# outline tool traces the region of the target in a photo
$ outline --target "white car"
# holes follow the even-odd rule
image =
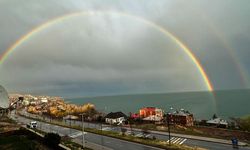
[[[30,128],[37,128],[37,122],[35,121],[31,121],[28,125],[27,123],[27,127]]]

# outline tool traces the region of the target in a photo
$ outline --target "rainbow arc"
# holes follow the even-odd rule
[[[41,25],[40,25],[33,29],[31,31],[24,35],[20,38],[12,45],[6,50],[4,52],[0,57],[0,65],[2,65],[4,61],[8,58],[9,55],[13,52],[21,45],[30,39],[35,35],[44,30],[54,25],[62,22],[74,17],[88,15],[86,16],[107,15],[118,15],[122,17],[127,17],[143,23],[153,28],[168,37],[176,43],[190,59],[195,65],[200,74],[201,75],[206,86],[209,91],[213,91],[213,87],[211,82],[208,77],[208,76],[205,71],[205,70],[190,48],[189,48],[180,40],[173,34],[169,31],[163,27],[151,21],[141,17],[122,12],[110,11],[79,11],[81,12],[76,12],[64,15],[50,20]]]

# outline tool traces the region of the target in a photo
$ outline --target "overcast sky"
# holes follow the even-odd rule
[[[188,91],[201,91],[208,90],[199,72],[194,64],[177,44],[154,28],[132,17],[127,17],[119,15],[99,14],[73,17],[56,24],[36,34],[13,51],[0,67],[0,83],[10,92],[17,92],[37,94],[59,95],[68,97],[81,96],[128,94],[137,93],[154,93]],[[249,88],[250,60],[250,4],[248,0],[237,1],[233,0],[210,1],[190,0],[125,0],[50,0],[0,0],[0,55],[23,35],[40,25],[54,18],[70,13],[82,11],[107,11],[122,12],[147,19],[169,30],[188,46],[200,61],[212,83],[215,89],[236,89]]]

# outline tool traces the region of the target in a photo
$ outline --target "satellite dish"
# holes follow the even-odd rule
[[[8,94],[4,87],[0,85],[0,108],[4,108],[5,109],[9,107],[9,99]]]

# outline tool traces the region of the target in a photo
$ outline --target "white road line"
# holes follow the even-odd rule
[[[173,137],[170,139],[171,143],[181,145],[188,139],[186,139],[176,137]],[[169,142],[169,140],[166,141]]]
[[[109,127],[104,127],[106,128],[102,128],[102,130],[107,131],[109,131],[113,129]]]
[[[178,140],[176,140],[175,144],[179,144],[183,139],[184,138],[178,138]]]
[[[69,136],[73,138],[75,138],[81,136],[82,136],[82,132],[76,132],[70,135]],[[85,131],[84,134],[87,134]]]
[[[184,139],[183,141],[178,144],[181,145],[188,139]]]
[[[181,138],[177,138],[173,141],[173,145],[174,144]]]
[[[176,138],[177,137],[172,137],[170,140],[170,142],[173,142]]]
[[[82,135],[82,133],[80,132],[76,132],[69,135],[69,136],[73,138],[77,137],[78,136]]]
[[[172,137],[171,139],[170,137],[170,143],[172,141],[174,137]],[[166,141],[169,142],[169,140]]]

